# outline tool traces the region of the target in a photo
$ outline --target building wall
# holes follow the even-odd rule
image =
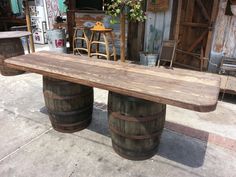
[[[227,57],[231,57],[236,58],[236,16],[226,16],[225,13],[226,6],[227,2],[227,0],[221,0],[220,2],[218,14],[215,26],[214,37],[212,47],[211,58],[211,62],[209,65],[209,70],[213,72],[217,72],[219,66],[224,52]]]
[[[171,24],[172,14],[172,10],[173,0],[170,0],[169,4],[169,8],[167,11],[154,13],[150,12],[147,12],[147,18],[146,22],[145,33],[144,48],[146,52],[157,53],[158,53],[161,45],[162,40],[168,40],[170,35]]]

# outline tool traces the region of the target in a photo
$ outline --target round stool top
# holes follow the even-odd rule
[[[114,29],[109,28],[101,29],[96,29],[92,28],[89,30],[97,32],[110,32]]]

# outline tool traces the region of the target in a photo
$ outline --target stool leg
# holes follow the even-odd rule
[[[75,46],[76,38],[75,40],[76,36],[76,29],[75,29],[73,37],[73,53],[75,56]]]
[[[117,61],[116,50],[115,46],[113,33],[111,33],[113,32],[109,33],[112,43],[113,50],[114,60],[115,61]]]
[[[26,37],[26,42],[28,53],[29,55],[30,53],[29,40],[29,36]]]
[[[89,44],[88,52],[88,56],[91,57],[92,43],[92,42],[94,39],[94,32],[92,32]]]
[[[110,60],[110,56],[109,47],[109,43],[107,39],[106,33],[103,33],[103,37],[105,42],[106,53],[107,57],[106,56],[107,60]]]
[[[96,53],[99,53],[99,43],[97,43],[96,48]],[[97,41],[100,41],[101,35],[100,31],[98,34],[98,38]],[[98,60],[99,59],[99,55],[97,55]]]
[[[86,44],[88,56],[89,56],[89,50],[90,42],[88,38],[88,37],[84,31],[84,36]]]

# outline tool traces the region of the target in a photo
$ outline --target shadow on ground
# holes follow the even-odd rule
[[[225,102],[233,104],[236,104],[236,95],[230,94],[225,93],[225,94],[220,93],[219,98],[219,100]]]
[[[203,142],[199,141],[196,139],[179,134],[174,132],[167,129],[165,129],[162,135],[161,141],[157,155],[176,162],[193,168],[197,168],[202,166],[204,162],[207,145]],[[105,110],[94,107],[93,115],[93,119],[92,122],[88,128],[90,130],[97,133],[101,134],[110,138],[110,136],[107,118],[107,111]],[[47,115],[47,111],[45,107],[44,107],[39,110],[43,113]]]

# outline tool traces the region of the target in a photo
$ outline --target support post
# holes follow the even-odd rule
[[[34,43],[33,38],[32,30],[31,25],[30,15],[29,10],[29,5],[28,0],[25,0],[25,13],[26,17],[27,29],[31,34],[29,38],[30,40],[30,47],[33,54],[35,51]]]
[[[125,13],[123,13],[125,12],[121,13],[120,18],[120,34],[121,32],[120,37],[120,53],[121,61],[124,62],[125,62]]]

